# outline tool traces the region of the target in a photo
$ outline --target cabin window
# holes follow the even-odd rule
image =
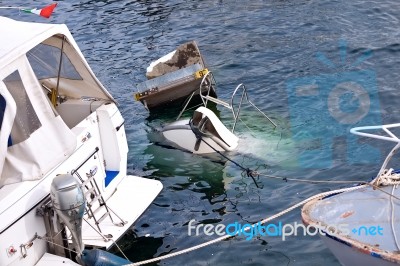
[[[30,135],[39,128],[42,126],[38,118],[29,98],[27,94],[20,75],[17,70],[3,80],[4,83],[15,101],[17,110],[13,125],[11,132],[11,140],[13,145],[21,142],[29,138]]]
[[[39,80],[43,79],[52,78],[57,78],[60,65],[61,51],[58,47],[56,47],[44,44],[40,44],[28,52],[27,56],[30,63],[35,74]],[[63,52],[61,69],[60,76],[62,78],[76,80],[82,80],[82,78],[75,68],[65,53]]]

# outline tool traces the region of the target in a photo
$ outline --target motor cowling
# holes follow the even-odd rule
[[[55,177],[52,182],[50,195],[53,207],[61,220],[69,230],[71,232],[73,243],[78,254],[81,254],[84,248],[82,240],[82,222],[86,203],[84,193],[78,180],[69,174],[63,174]]]

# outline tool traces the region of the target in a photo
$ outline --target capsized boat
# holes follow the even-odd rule
[[[263,112],[249,100],[246,88],[243,84],[239,84],[234,90],[229,103],[225,101],[218,99],[210,94],[212,87],[207,81],[207,77],[213,73],[209,72],[204,75],[198,90],[203,105],[195,110],[191,119],[186,119],[180,120],[195,92],[192,93],[187,102],[178,116],[176,121],[162,128],[162,133],[165,138],[176,146],[193,153],[200,154],[204,154],[218,152],[231,151],[235,150],[239,143],[239,139],[234,133],[235,128],[239,117],[243,101],[245,100],[270,122],[276,127],[276,124]],[[231,110],[233,117],[233,126],[231,131],[224,125],[213,111],[206,107],[209,101],[223,106]],[[234,106],[234,97],[241,90],[242,94],[236,110]]]
[[[159,181],[127,175],[127,155],[128,149],[123,119],[115,101],[95,76],[66,26],[61,25],[20,22],[8,18],[0,17],[0,97],[0,265],[74,265],[100,262],[92,258],[104,258],[126,264],[127,260],[107,255],[98,249],[109,249],[128,230],[153,201],[162,189],[162,185]]]
[[[395,265],[400,264],[400,233],[399,229],[400,221],[400,190],[398,186],[400,182],[400,174],[387,166],[389,162],[400,147],[400,138],[394,134],[394,130],[400,128],[400,124],[390,124],[386,125],[352,128],[351,132],[358,135],[397,143],[386,158],[376,178],[368,186],[364,186],[359,189],[313,200],[306,204],[302,210],[302,218],[304,223],[318,229],[322,233],[321,237],[326,245],[337,258],[342,265]],[[371,133],[371,130],[380,131],[385,133]]]
[[[163,106],[183,103],[185,99],[193,93],[198,94],[198,90],[201,80],[209,71],[206,67],[204,60],[195,41],[192,41],[181,45],[175,50],[168,54],[151,63],[147,70],[146,76],[148,80],[138,84],[136,88],[138,92],[134,94],[135,100],[139,101],[150,111]],[[211,86],[211,95],[216,96],[216,88],[215,81],[211,75],[208,75],[207,81]]]
[[[185,150],[200,154],[207,153],[212,153],[218,151],[232,151],[237,147],[239,139],[220,121],[213,111],[205,107],[200,107],[195,110],[192,118],[176,121],[162,128],[162,133],[165,138],[181,147]]]

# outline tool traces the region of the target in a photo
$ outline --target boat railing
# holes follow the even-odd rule
[[[395,128],[400,128],[400,123],[396,123],[394,124],[379,125],[373,126],[369,126],[357,127],[350,129],[350,133],[357,135],[367,137],[378,139],[385,140],[398,143],[400,142],[400,138],[395,135],[390,129]],[[384,136],[376,134],[364,132],[361,131],[365,131],[367,130],[383,130],[389,136]]]
[[[383,140],[397,143],[395,146],[389,153],[385,159],[377,176],[379,177],[385,170],[389,162],[400,147],[400,138],[396,136],[396,134],[391,131],[391,129],[400,128],[400,123],[396,123],[394,124],[390,124],[371,126],[356,127],[351,129],[350,130],[351,133],[360,136],[366,137]],[[365,132],[370,130],[380,130],[384,131],[387,135],[385,137],[384,135]]]
[[[126,222],[115,212],[108,206],[107,201],[104,196],[95,177],[97,172],[97,167],[95,167],[89,171],[86,175],[86,179],[83,178],[79,172],[79,171],[93,156],[97,154],[97,158],[99,158],[98,153],[100,148],[96,147],[94,151],[76,168],[71,171],[71,175],[76,176],[80,180],[84,195],[87,201],[86,208],[86,212],[88,216],[88,220],[93,218],[94,222],[97,228],[96,232],[106,241],[111,240],[105,236],[102,231],[100,225],[101,222],[108,217],[114,225],[119,226],[123,226]],[[121,221],[119,222],[114,221],[112,214],[113,214]],[[101,217],[97,219],[96,214]]]
[[[211,90],[212,90],[216,83],[213,75],[211,71],[207,71],[203,76],[202,80],[199,87],[199,95],[205,108],[207,105],[208,101],[210,101],[223,106],[231,110],[234,120],[232,130],[232,134],[236,127],[237,122],[240,118],[239,117],[242,105],[245,100],[260,113],[275,127],[277,127],[277,125],[262,111],[249,99],[248,95],[247,90],[244,84],[242,83],[237,86],[233,92],[229,102],[218,99],[210,95]],[[234,102],[235,96],[241,89],[242,91],[241,97],[237,107],[235,109]],[[187,106],[195,93],[194,91],[186,103],[183,109],[178,116],[176,120],[178,120],[186,109]],[[204,90],[207,93],[203,94]]]
[[[200,91],[200,95],[202,95],[202,90],[207,91],[207,96],[210,96],[210,91],[215,90],[216,84],[216,82],[214,76],[210,70],[206,69],[202,69],[204,70],[198,71],[195,74],[196,79],[198,79],[202,78],[202,80],[199,87]],[[187,111],[187,108],[193,97],[196,94],[197,90],[196,90],[191,93],[191,94],[187,99],[185,104],[183,108],[175,120],[179,120],[184,112]],[[201,97],[204,107],[205,105],[206,108],[208,100],[204,101]],[[197,107],[200,105],[196,106]]]

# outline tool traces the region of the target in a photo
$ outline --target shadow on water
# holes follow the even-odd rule
[[[149,140],[161,139],[152,145],[149,145],[143,153],[152,155],[152,159],[148,161],[144,169],[144,170],[153,173],[150,175],[158,178],[177,177],[180,181],[178,186],[171,187],[175,190],[180,190],[189,189],[191,184],[199,182],[200,186],[194,190],[198,192],[204,193],[205,197],[211,201],[214,196],[224,194],[223,171],[226,162],[218,156],[213,154],[205,156],[196,155],[189,152],[178,149],[168,145],[163,140],[160,132],[149,132]]]
[[[163,244],[163,238],[156,238],[143,236],[139,237],[137,236],[135,231],[139,229],[129,230],[118,242],[120,247],[131,262],[136,262],[140,261],[145,260],[152,257]],[[124,256],[117,247],[113,246],[110,251],[119,256],[123,258]],[[157,265],[157,263],[148,264],[149,265]],[[146,225],[142,225],[142,227],[146,227]]]

